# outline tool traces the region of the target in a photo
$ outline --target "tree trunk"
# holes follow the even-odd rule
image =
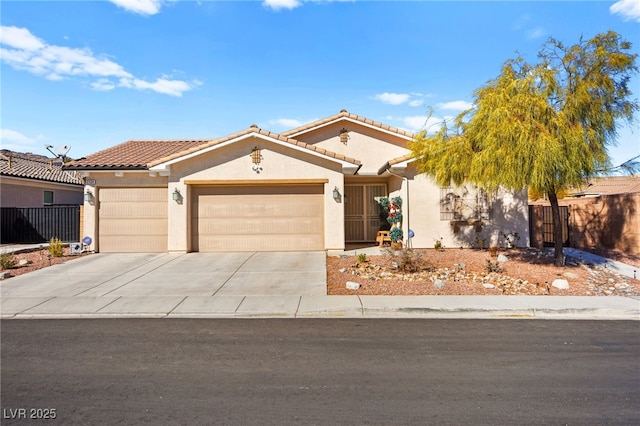
[[[555,252],[554,265],[559,267],[564,265],[563,242],[562,221],[560,215],[559,203],[556,193],[550,191],[548,194],[551,207],[553,226],[554,244]]]

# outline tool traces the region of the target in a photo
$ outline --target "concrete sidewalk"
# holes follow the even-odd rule
[[[640,298],[593,296],[578,297],[574,296],[328,296],[316,295],[232,296],[219,295],[215,296],[71,296],[49,297],[2,297],[1,318],[129,318],[136,317],[159,318],[321,318],[487,318],[594,319],[640,320]]]

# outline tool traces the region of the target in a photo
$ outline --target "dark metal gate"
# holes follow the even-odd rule
[[[543,206],[543,242],[545,246],[553,246],[555,243],[553,228],[553,222],[551,206]],[[569,211],[567,206],[559,206],[560,217],[562,224],[562,234],[563,246],[569,246]]]
[[[1,226],[0,231],[0,242],[4,244],[25,243],[37,243],[48,242],[53,236],[64,242],[75,242],[80,241],[80,205],[72,206],[53,206],[37,208],[18,208],[8,207],[0,209]]]

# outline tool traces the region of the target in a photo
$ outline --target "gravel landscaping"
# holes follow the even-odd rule
[[[377,256],[340,256],[327,258],[327,276],[328,294],[333,295],[545,295],[640,296],[640,281],[614,273],[607,269],[576,259],[569,258],[565,267],[554,267],[552,254],[547,251],[532,249],[515,249],[492,253],[487,250],[459,249],[436,250],[432,249],[419,249],[411,251],[403,251]],[[631,264],[639,265],[638,258],[622,254],[608,253],[610,257]]]

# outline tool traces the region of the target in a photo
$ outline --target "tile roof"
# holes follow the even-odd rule
[[[614,176],[593,178],[589,179],[588,183],[570,194],[573,196],[600,195],[626,194],[629,193],[640,193],[640,176],[635,175],[633,176]]]
[[[296,146],[342,161],[358,165],[362,164],[360,161],[322,148],[286,137],[280,134],[261,129],[254,125],[247,129],[221,138],[209,141],[197,146],[191,147],[182,151],[176,152],[164,157],[158,158],[148,163],[149,168],[150,167],[185,156],[216,145],[244,136],[254,133],[265,136]]]
[[[403,156],[392,159],[385,163],[378,171],[379,175],[383,173],[387,170],[392,166],[400,163],[414,159],[414,157],[412,153],[410,153]]]
[[[343,109],[337,114],[321,120],[316,121],[282,133],[283,136],[289,136],[301,133],[307,130],[315,128],[332,122],[341,118],[347,118],[394,133],[410,138],[414,138],[414,134],[408,131],[381,123],[349,112]]]
[[[85,157],[66,164],[64,169],[73,170],[93,170],[138,169],[142,170],[147,169],[147,164],[155,160],[204,144],[208,140],[157,140],[153,141],[145,140],[131,140],[95,153]]]
[[[0,175],[35,180],[50,182],[80,185],[84,185],[83,180],[73,172],[63,171],[60,159],[52,159],[41,155],[29,153],[21,153],[3,149],[0,152]]]

